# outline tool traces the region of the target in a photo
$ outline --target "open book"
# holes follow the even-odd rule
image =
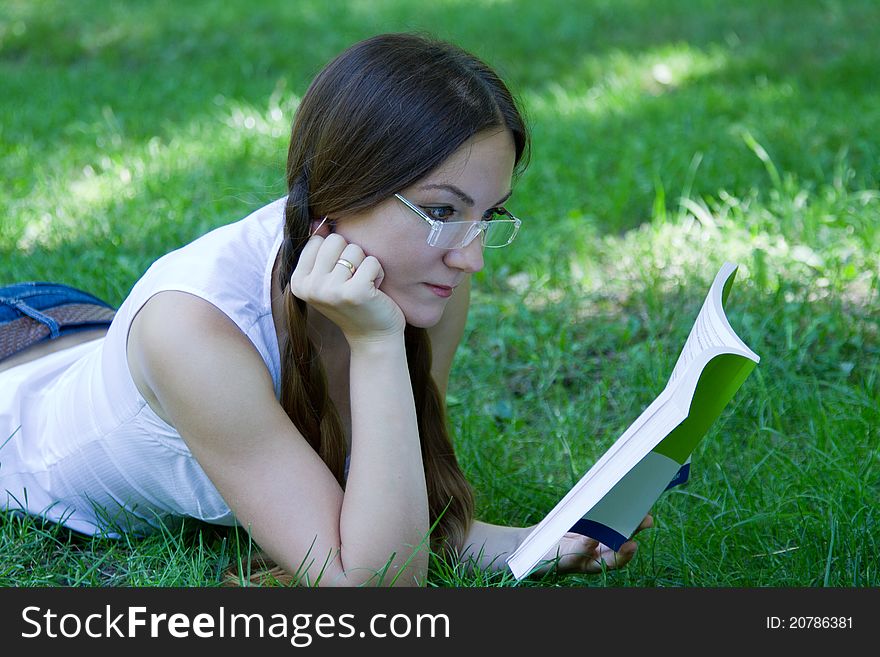
[[[567,531],[588,535],[617,550],[630,537],[659,496],[668,488],[687,481],[692,451],[759,361],[759,357],[736,335],[725,316],[724,306],[738,266],[726,262],[717,274],[665,388],[569,492],[527,536],[508,560],[508,565],[517,580],[527,576],[542,560],[555,557],[550,551]]]

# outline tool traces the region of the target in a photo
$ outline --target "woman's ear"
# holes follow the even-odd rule
[[[325,237],[331,233],[334,232],[332,228],[334,223],[333,221],[328,222],[328,216],[324,216],[321,220],[313,220],[311,223],[310,232],[310,236],[320,235],[321,237]]]

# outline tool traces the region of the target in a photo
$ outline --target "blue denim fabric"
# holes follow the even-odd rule
[[[59,336],[60,328],[55,320],[41,312],[59,306],[74,303],[99,305],[110,309],[114,308],[95,296],[63,284],[43,282],[24,282],[0,287],[0,327],[9,322],[23,316],[29,316],[47,325],[50,329],[52,339]]]

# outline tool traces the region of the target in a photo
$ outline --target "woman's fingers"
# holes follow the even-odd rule
[[[337,261],[341,258],[344,251],[350,246],[341,235],[334,233],[324,238],[316,257],[312,273],[317,274],[328,274],[334,271],[337,267]]]
[[[304,276],[308,274],[313,270],[317,255],[319,250],[323,244],[324,238],[317,236],[313,236],[307,242],[303,248],[294,271],[294,276]]]
[[[312,236],[304,247],[292,277],[292,282],[300,283],[294,288],[304,292],[306,287],[313,290],[327,283],[341,283],[351,278],[365,258],[363,250],[357,245],[348,243],[339,234],[331,234],[325,238],[318,236]]]
[[[637,543],[631,540],[624,543],[617,552],[611,548],[602,544],[597,548],[598,555],[592,564],[593,568],[592,572],[600,572],[604,569],[618,569],[623,567],[630,562],[635,555],[638,549]]]
[[[384,271],[378,259],[372,256],[367,256],[361,260],[360,265],[357,267],[352,279],[360,283],[370,283],[374,288],[378,289],[384,278]]]
[[[335,283],[344,283],[353,278],[355,274],[362,264],[365,257],[363,250],[358,246],[354,244],[347,244],[334,262],[330,275]]]
[[[653,527],[653,517],[649,514],[647,514],[636,529],[634,535],[643,530]]]
[[[616,551],[594,539],[572,532],[567,532],[560,541],[557,547],[544,558],[550,562],[555,561],[555,567],[558,573],[570,573],[574,572],[595,574],[607,570],[618,569],[627,565],[634,557],[638,549],[638,544],[633,540],[628,540]],[[648,513],[633,534],[653,526],[653,517]]]
[[[316,308],[337,325],[349,340],[401,333],[405,325],[405,319],[400,309],[393,300],[378,289],[384,278],[384,269],[374,256],[367,256],[359,245],[348,243],[338,232],[325,237],[313,236],[306,245],[290,282],[292,293]]]
[[[598,556],[597,549],[600,543],[594,539],[577,533],[567,532],[556,547],[544,557],[559,573],[582,572],[591,572],[589,561],[594,561]]]
[[[609,570],[622,568],[631,561],[637,552],[638,546],[636,542],[631,540],[624,543],[617,552],[611,548],[593,539],[570,533],[567,533],[561,542],[559,548],[557,570],[561,573],[576,572],[594,574]]]

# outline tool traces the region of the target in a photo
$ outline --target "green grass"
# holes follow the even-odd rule
[[[526,586],[877,586],[880,582],[880,326],[880,90],[878,86],[880,6],[869,0],[703,2],[685,1],[328,2],[11,2],[0,10],[0,282],[39,279],[73,283],[118,303],[154,258],[283,194],[285,145],[292,113],[313,74],[345,45],[377,32],[422,29],[455,41],[495,64],[524,103],[534,134],[533,163],[518,183],[511,206],[526,222],[513,246],[490,255],[475,284],[475,302],[450,385],[450,415],[462,464],[477,489],[480,517],[503,524],[536,523],[661,390],[716,270],[725,259],[742,265],[727,306],[732,325],[763,360],[695,452],[690,483],[664,495],[654,509],[656,527],[641,534],[639,555],[626,569],[597,576],[549,577]],[[0,515],[0,585],[213,585],[249,551],[245,536],[193,524],[149,538],[114,541],[82,538],[30,519]],[[437,586],[508,586],[511,578],[468,573],[438,562],[430,580]]]

